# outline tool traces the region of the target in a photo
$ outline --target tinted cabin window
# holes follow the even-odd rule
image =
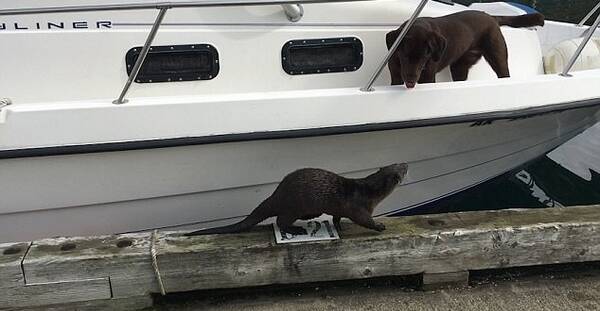
[[[205,44],[197,44],[193,45],[159,46],[152,47],[146,58],[135,82],[141,83],[170,82],[200,80],[209,80],[215,78],[219,71],[219,65],[218,52],[213,46]],[[130,74],[141,51],[141,46],[130,49],[126,56],[127,73]]]
[[[362,42],[357,38],[351,36],[346,38],[309,39],[305,40],[295,40],[287,42],[282,49],[282,64],[283,68],[287,73],[292,75],[311,74],[351,71],[358,70],[363,62],[363,47]]]

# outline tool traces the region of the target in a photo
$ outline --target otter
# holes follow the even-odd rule
[[[313,168],[306,168],[295,171],[285,176],[272,195],[267,198],[244,219],[237,223],[231,225],[195,231],[184,235],[189,236],[228,233],[236,233],[248,230],[257,224],[270,217],[277,217],[276,222],[282,231],[295,235],[306,234],[306,229],[293,225],[296,220],[309,220],[325,214],[332,215],[335,226],[341,231],[340,221],[342,217],[348,218],[359,225],[379,232],[385,230],[385,225],[373,221],[372,214],[376,206],[393,191],[406,175],[408,168],[407,163],[391,165],[381,168],[376,172],[364,178],[356,179],[345,178],[329,171]]]

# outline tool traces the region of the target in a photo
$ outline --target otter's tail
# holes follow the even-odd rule
[[[194,232],[186,233],[185,236],[205,235],[212,234],[216,234],[235,233],[247,230],[266,219],[276,215],[272,212],[271,203],[271,198],[269,197],[253,210],[251,214],[241,221],[237,223],[230,225],[219,227],[199,230]]]
[[[545,16],[540,13],[533,13],[517,16],[493,16],[497,21],[500,26],[508,26],[517,28],[539,26],[543,26],[545,22]]]

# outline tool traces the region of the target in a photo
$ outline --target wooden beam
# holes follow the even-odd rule
[[[3,301],[3,307],[21,307],[35,305],[46,305],[61,304],[77,302],[82,302],[101,299],[111,299],[110,286],[108,279],[96,279],[61,282],[38,284],[30,284],[22,286],[2,289],[5,301]]]
[[[33,282],[25,279],[24,270],[22,265],[25,260],[25,256],[29,254],[33,243],[7,243],[5,244],[0,244],[0,290],[2,294],[0,309],[9,308],[20,308],[33,305],[49,305],[70,303],[77,302],[86,302],[96,300],[104,300],[112,298],[110,281],[108,277],[96,278],[89,278],[73,279],[69,281],[57,280],[42,282]]]
[[[106,236],[87,238],[80,237],[47,239],[26,243],[14,243],[0,244],[0,291],[4,292],[0,299],[0,310],[7,308],[19,308],[39,306],[52,306],[55,310],[75,308],[82,309],[93,309],[104,306],[113,311],[124,305],[125,310],[130,308],[132,301],[143,302],[148,306],[149,293],[154,289],[155,283],[148,253],[149,249],[148,234]]]
[[[378,233],[353,225],[346,224],[341,240],[300,244],[276,245],[271,230],[262,230],[240,235],[222,235],[183,237],[178,233],[164,233],[160,236],[158,246],[160,268],[167,292],[207,289],[367,278],[371,277],[431,273],[444,273],[486,269],[600,260],[600,207],[580,207],[578,208],[492,211],[391,218],[382,219],[388,230]]]
[[[23,273],[22,272],[21,263],[30,246],[31,242],[25,243],[6,243],[0,244],[0,288],[19,286],[24,285]]]
[[[33,242],[23,262],[23,269],[27,283],[47,283],[99,278],[109,278],[112,289],[112,298],[128,297],[148,294],[157,290],[154,274],[149,253],[150,247],[150,233],[139,233],[137,234],[126,234],[109,236],[56,238],[39,240]],[[52,265],[52,269],[47,268]]]
[[[270,226],[258,228],[250,232],[242,234],[184,237],[181,232],[163,232],[158,234],[156,246],[158,267],[167,293],[203,289],[229,288],[277,284],[356,279],[386,276],[422,274],[425,287],[447,282],[466,281],[469,270],[475,270],[600,260],[600,206],[570,208],[490,211],[391,218],[381,219],[388,229],[380,234],[345,222],[341,240],[280,245],[276,244]],[[124,302],[131,309],[149,305],[149,293],[159,293],[150,253],[150,233],[123,235],[45,239],[28,243],[0,244],[0,290],[11,295],[0,295],[0,308],[6,306],[40,308],[45,305],[72,303],[82,308],[92,306],[101,309],[112,309]]]

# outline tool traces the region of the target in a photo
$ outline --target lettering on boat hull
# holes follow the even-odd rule
[[[77,29],[110,29],[114,27],[112,21],[72,21],[67,22],[63,21],[30,22],[29,23],[23,22],[8,22],[0,21],[0,31],[5,30],[19,31],[20,30],[59,30],[66,29],[70,30]]]

